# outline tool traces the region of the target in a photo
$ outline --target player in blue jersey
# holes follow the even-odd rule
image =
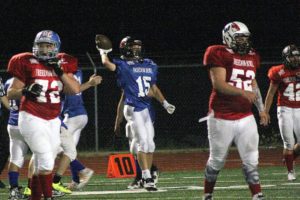
[[[90,78],[88,82],[82,83],[82,72],[83,71],[79,70],[74,74],[74,78],[80,83],[80,90],[81,92],[75,95],[65,95],[63,105],[62,114],[64,117],[63,122],[67,125],[68,129],[65,136],[61,137],[62,145],[64,152],[62,159],[64,160],[58,169],[53,179],[54,187],[60,190],[62,185],[60,181],[62,176],[66,169],[69,164],[71,169],[72,175],[72,182],[69,184],[68,189],[73,190],[78,190],[84,187],[88,182],[92,176],[94,172],[92,169],[86,167],[80,162],[76,158],[77,155],[76,148],[80,138],[81,132],[84,128],[88,122],[88,118],[87,114],[82,97],[82,92],[91,87],[94,87],[101,83],[102,77],[94,74]],[[71,134],[71,141],[70,137],[66,134]]]
[[[148,107],[150,106],[151,99],[148,95],[150,90],[167,111],[171,115],[175,110],[175,106],[168,103],[156,85],[157,77],[157,66],[151,59],[143,58],[141,54],[142,50],[142,41],[133,39],[129,36],[125,37],[120,43],[121,58],[110,61],[107,55],[112,49],[103,44],[110,39],[106,38],[103,40],[96,36],[96,46],[100,53],[103,65],[111,71],[116,72],[117,80],[118,84],[124,92],[124,115],[127,121],[127,126],[133,134],[133,140],[135,140],[138,145],[137,154],[138,161],[142,171],[142,176],[144,187],[149,191],[153,191],[157,190],[153,179],[151,176],[150,169],[153,159],[153,153],[155,149],[154,136],[154,130]]]
[[[9,154],[9,150],[8,133],[7,135],[6,131],[1,131],[0,138],[1,143],[0,144],[0,174],[1,174],[7,162]],[[5,130],[6,122],[2,112],[1,104],[3,104],[5,108],[9,109],[9,105],[8,100],[5,94],[3,82],[2,84],[2,78],[0,77],[0,118],[0,124],[1,130]],[[0,188],[5,188],[5,184],[0,180]]]
[[[128,185],[127,189],[138,189],[143,187],[142,174],[142,172],[137,159],[138,147],[138,143],[137,145],[136,140],[133,136],[131,129],[127,123],[125,130],[126,130],[126,137],[128,138],[129,142],[130,152],[134,155],[136,170],[136,176],[132,182],[132,183]],[[124,108],[124,92],[122,92],[120,99],[118,104],[116,117],[114,130],[115,134],[119,137],[121,134],[121,128],[120,126],[123,121],[124,116],[122,112]],[[152,164],[151,168],[150,169],[151,176],[157,185],[159,173],[158,175],[158,169],[156,165]],[[150,105],[148,108],[150,115],[151,120],[154,125],[155,117],[155,112],[153,107],[150,103]],[[151,96],[151,89],[148,95],[149,96]]]
[[[20,199],[24,197],[20,190],[18,181],[19,175],[19,169],[23,167],[25,156],[28,150],[28,146],[20,132],[18,125],[19,108],[20,104],[20,100],[9,100],[9,111],[10,109],[9,117],[7,125],[7,128],[10,140],[10,158],[8,168],[8,175],[10,187],[10,194],[8,199],[14,200],[15,199]],[[5,82],[4,88],[5,92],[10,86],[12,82],[12,77]],[[27,176],[32,177],[33,172],[31,166]],[[28,180],[28,187],[30,187],[30,177]]]

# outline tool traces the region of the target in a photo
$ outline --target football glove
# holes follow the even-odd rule
[[[62,69],[61,68],[60,63],[61,61],[57,58],[52,58],[47,60],[44,62],[44,66],[45,65],[52,68],[59,77],[61,77],[63,74],[64,73]]]
[[[40,96],[40,95],[42,91],[42,87],[43,89],[42,85],[35,83],[33,83],[29,85],[24,88],[23,87],[22,94],[23,95],[27,97],[36,97]]]
[[[163,106],[169,114],[173,114],[176,108],[174,105],[170,104],[165,100],[164,99],[162,106],[163,104]]]
[[[99,51],[100,55],[104,55],[105,53],[105,55],[112,51],[112,44],[110,40],[107,36],[101,34],[97,34],[95,38],[96,46],[97,50]]]

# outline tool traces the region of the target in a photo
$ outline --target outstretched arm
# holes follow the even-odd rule
[[[5,108],[9,110],[10,108],[9,101],[7,96],[2,96],[1,98],[0,96],[1,101]]]
[[[90,87],[94,87],[98,85],[102,82],[102,77],[98,75],[94,74],[91,77],[90,75],[89,81],[86,82],[80,85],[80,92],[82,92],[90,88]]]
[[[151,86],[148,96],[153,96],[156,100],[162,104],[162,106],[166,109],[169,114],[173,114],[176,108],[174,105],[168,103],[166,99],[159,88],[158,88],[156,84],[155,84]]]

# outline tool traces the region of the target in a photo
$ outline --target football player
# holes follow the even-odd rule
[[[54,161],[59,149],[60,141],[60,129],[61,123],[58,117],[61,110],[61,92],[69,94],[76,94],[80,91],[80,87],[77,81],[73,78],[73,74],[77,69],[77,59],[65,53],[59,53],[61,43],[58,34],[50,30],[45,30],[38,33],[35,37],[32,52],[21,53],[13,56],[10,60],[8,66],[8,71],[13,77],[12,83],[7,95],[9,99],[21,99],[19,111],[19,119],[18,124],[20,132],[28,146],[32,150],[34,158],[34,174],[32,178],[31,185],[32,193],[31,200],[40,200],[43,193],[44,199],[52,199],[52,171],[54,167]]]
[[[253,200],[263,199],[259,178],[258,169],[258,146],[259,138],[256,121],[251,111],[252,104],[255,103],[259,111],[262,125],[267,125],[268,121],[267,114],[265,113],[261,95],[255,77],[256,71],[260,64],[259,56],[251,46],[250,37],[250,33],[246,25],[237,21],[226,24],[222,32],[224,45],[213,45],[208,47],[204,55],[203,63],[209,73],[212,84],[212,91],[209,103],[209,112],[207,121],[210,152],[205,171],[204,192],[203,200],[212,200],[214,187],[220,170],[223,168],[230,146],[234,142],[239,152],[242,161],[245,178],[251,192]]]
[[[5,132],[7,131],[3,131],[0,135],[0,141],[1,139],[0,148],[0,174],[1,174],[7,162],[9,155],[9,147],[8,134]],[[1,105],[4,105],[5,108],[9,109],[9,103],[6,95],[5,94],[4,85],[2,81],[2,79],[0,76],[0,122],[1,130],[5,130],[5,125],[6,127],[6,122],[3,116]],[[0,188],[5,188],[5,184],[0,180]]]
[[[126,124],[126,137],[128,138],[129,142],[130,151],[133,155],[135,160],[136,172],[136,176],[132,182],[132,183],[128,185],[127,189],[138,189],[143,187],[142,176],[142,172],[137,159],[138,148],[138,144],[137,144],[130,126]],[[120,126],[123,121],[124,116],[122,112],[123,112],[124,106],[124,92],[122,92],[120,99],[118,104],[116,117],[114,131],[115,132],[116,136],[120,136],[121,128]],[[159,174],[157,166],[152,163],[152,165],[150,169],[151,176],[156,184],[157,184]],[[152,105],[150,104],[148,108],[153,125],[154,123],[155,117],[155,113]],[[148,96],[150,96],[151,90],[150,90],[148,94]]]
[[[282,52],[283,64],[275,66],[273,66],[269,69],[268,76],[270,80],[270,83],[267,95],[265,101],[265,109],[267,113],[269,113],[273,100],[275,93],[278,93],[277,100],[277,112],[278,122],[284,149],[283,151],[283,155],[288,172],[287,177],[290,182],[296,179],[296,177],[293,163],[295,158],[300,154],[300,127],[299,123],[300,117],[300,95],[298,89],[300,85],[300,53],[299,49],[296,45],[292,44],[285,47]],[[294,132],[296,137],[296,141],[295,142]]]
[[[63,150],[65,155],[66,155],[65,159],[67,160],[64,165],[64,167],[55,174],[53,182],[61,185],[60,181],[61,177],[65,171],[66,167],[70,164],[72,175],[72,181],[67,188],[73,190],[78,190],[83,188],[88,182],[92,176],[94,172],[93,170],[84,166],[76,157],[77,153],[71,149],[75,149],[76,152],[76,147],[78,144],[80,138],[81,132],[84,128],[88,122],[88,118],[87,114],[82,97],[82,92],[90,88],[90,87],[94,87],[100,84],[102,80],[102,77],[95,74],[90,77],[88,82],[82,83],[82,70],[77,70],[74,74],[74,78],[79,82],[80,86],[80,92],[75,95],[65,95],[64,100],[63,106],[62,113],[64,117],[63,121],[66,125],[68,129],[67,132],[72,137],[65,137],[61,138],[63,145]]]
[[[118,84],[124,92],[124,114],[127,124],[133,134],[133,140],[135,140],[138,145],[137,154],[138,161],[141,168],[144,188],[149,191],[153,191],[157,190],[155,183],[152,177],[151,178],[150,168],[152,164],[153,157],[153,153],[155,149],[154,136],[154,130],[148,107],[149,107],[151,99],[148,94],[151,89],[155,97],[158,96],[159,102],[162,104],[169,114],[173,114],[175,107],[167,102],[165,98],[160,92],[156,84],[157,78],[157,66],[151,59],[143,58],[141,54],[142,50],[142,42],[129,36],[122,39],[120,43],[120,47],[121,57],[118,59],[114,59],[112,63],[106,54],[113,50],[109,45],[103,44],[101,40],[96,35],[96,46],[100,53],[103,64],[108,70],[116,72]],[[105,37],[103,41],[108,41]]]

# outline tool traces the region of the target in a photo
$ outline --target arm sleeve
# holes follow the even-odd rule
[[[26,83],[25,76],[25,72],[26,74],[25,69],[26,69],[24,65],[23,67],[22,61],[20,57],[13,56],[10,60],[8,64],[8,67],[7,72],[11,74],[12,76],[16,77],[24,83]]]
[[[280,83],[281,79],[280,81],[280,76],[278,74],[274,69],[275,68],[271,68],[270,70],[269,68],[268,75],[268,76],[271,82],[275,84],[276,84]]]
[[[205,52],[203,60],[203,65],[208,68],[215,67],[222,67],[226,68],[226,66],[222,60],[220,58],[222,57],[221,52],[216,49],[212,47],[208,47],[206,51]]]

